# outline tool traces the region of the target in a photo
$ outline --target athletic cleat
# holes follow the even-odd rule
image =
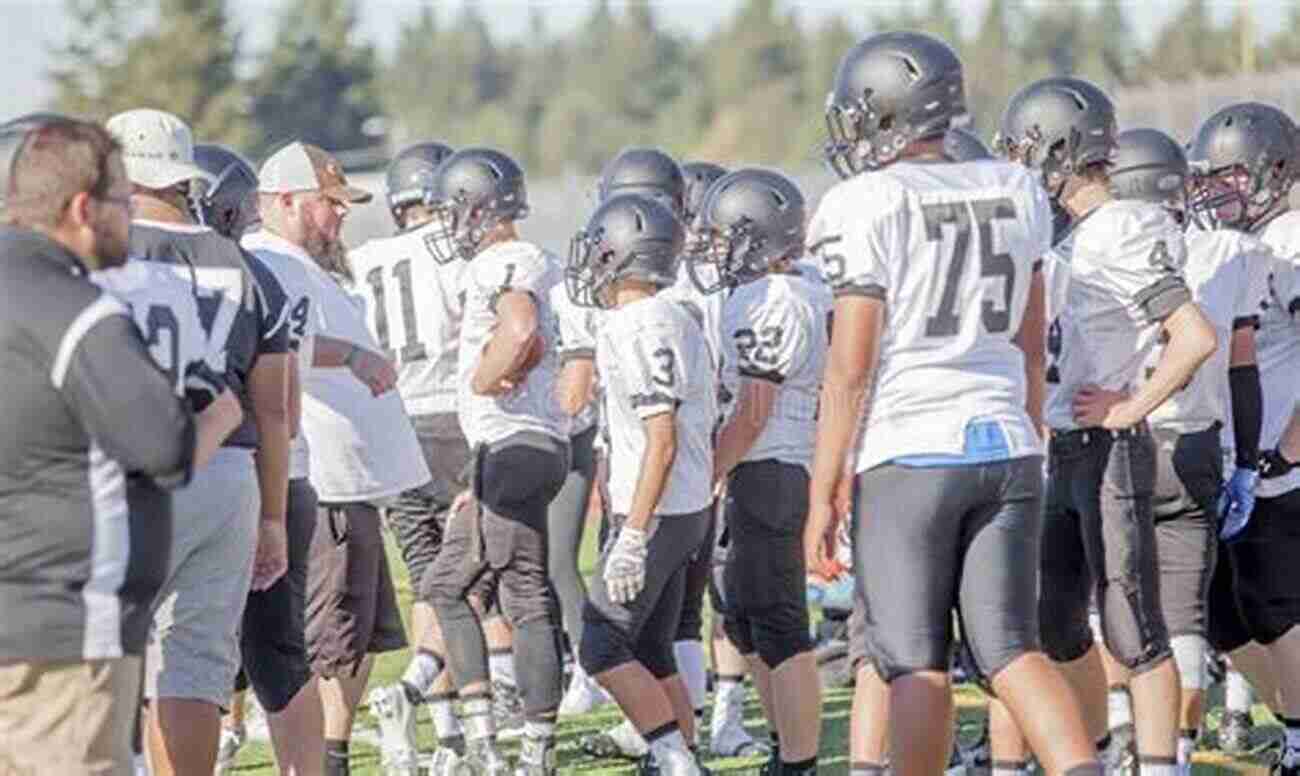
[[[764,742],[759,741],[753,738],[744,727],[740,719],[733,719],[725,722],[715,734],[710,736],[709,752],[715,756],[729,758],[740,757],[753,758],[770,756],[770,747]]]
[[[654,756],[647,751],[644,755],[639,758],[637,765],[636,776],[660,776],[660,772],[658,764]]]
[[[575,672],[558,709],[558,716],[562,718],[582,715],[613,702],[611,698],[597,682],[580,672]]]
[[[579,745],[583,752],[593,757],[601,759],[612,758],[619,758],[631,760],[638,760],[647,756],[649,751],[647,745],[629,721],[625,720],[619,724],[605,731],[589,735],[582,738]]]
[[[368,702],[379,723],[383,769],[384,776],[418,776],[418,747],[416,741],[416,706],[411,704],[402,685],[394,684],[376,688],[369,695]]]
[[[470,743],[459,765],[457,776],[510,776],[511,769],[508,762],[498,751],[493,742],[484,740]]]
[[[515,686],[499,682],[493,682],[493,712],[496,728],[496,735],[498,740],[512,740],[517,739],[523,734],[524,720],[521,695]]]
[[[446,747],[439,747],[428,759],[425,765],[427,776],[461,776],[463,764],[459,754],[453,749]]]
[[[958,741],[955,735],[949,760],[944,772],[945,776],[967,776],[967,766]]]
[[[1244,712],[1227,710],[1223,713],[1218,731],[1219,749],[1226,754],[1239,755],[1247,753],[1250,748],[1250,740],[1253,723],[1249,712]]]
[[[234,765],[240,751],[246,740],[246,729],[242,726],[234,728],[223,726],[221,730],[218,753],[213,776],[223,776]]]
[[[1110,741],[1106,749],[1099,753],[1104,772],[1108,775],[1125,776],[1138,773],[1138,762],[1136,750],[1136,740],[1134,728],[1130,723],[1110,730]]]

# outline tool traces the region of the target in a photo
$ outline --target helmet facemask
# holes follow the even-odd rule
[[[1234,165],[1214,170],[1206,170],[1204,164],[1194,169],[1188,204],[1189,213],[1198,224],[1207,229],[1232,229],[1251,231],[1282,210],[1277,206],[1286,201],[1291,181],[1287,179],[1284,162],[1280,162],[1267,169],[1254,172],[1242,165]]]
[[[448,264],[458,260],[470,261],[480,252],[487,237],[499,226],[509,220],[517,220],[527,213],[526,207],[521,207],[512,213],[504,213],[498,210],[491,199],[483,198],[475,201],[462,191],[448,199],[432,203],[433,221],[440,227],[427,237],[426,241],[436,261],[441,264]]]
[[[905,148],[918,137],[910,125],[897,125],[895,115],[883,115],[872,105],[870,89],[865,89],[861,98],[846,103],[836,102],[834,94],[828,95],[825,117],[828,138],[823,147],[823,154],[829,167],[842,179],[848,179],[865,171],[880,169],[897,160]]]
[[[565,275],[566,290],[572,302],[578,306],[601,309],[610,309],[614,304],[609,294],[604,293],[610,288],[616,276],[615,251],[603,241],[603,228],[593,233],[583,230],[578,231],[571,240]]]

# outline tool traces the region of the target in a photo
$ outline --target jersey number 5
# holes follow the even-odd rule
[[[1008,253],[995,253],[993,249],[993,221],[999,219],[1014,219],[1016,215],[1014,204],[1008,197],[967,202],[921,205],[928,240],[942,244],[944,224],[952,224],[955,234],[940,297],[935,312],[926,319],[925,334],[929,337],[950,337],[959,333],[962,312],[959,308],[959,293],[967,263],[971,254],[972,226],[977,234],[979,243],[980,278],[1002,278],[1002,298],[1000,302],[986,298],[981,303],[981,318],[988,333],[1002,333],[1009,330],[1011,317],[1010,306],[1015,284],[1015,264]]]

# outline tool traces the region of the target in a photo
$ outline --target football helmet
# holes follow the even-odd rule
[[[449,145],[434,141],[416,143],[400,151],[388,165],[385,176],[388,206],[396,223],[402,227],[401,215],[407,206],[415,204],[428,205],[432,197],[434,180],[438,166],[454,152]]]
[[[974,133],[964,128],[952,127],[944,134],[944,153],[952,162],[964,162],[994,159],[994,157],[987,145]]]
[[[1192,175],[1192,189],[1189,205],[1193,217],[1211,227],[1226,227],[1249,230],[1257,228],[1285,208],[1288,194],[1299,172],[1296,125],[1286,113],[1272,106],[1256,102],[1243,102],[1226,107],[1211,116],[1199,127],[1187,153]]]
[[[877,169],[895,161],[910,142],[944,134],[955,120],[967,116],[962,62],[948,45],[936,38],[917,32],[890,32],[871,36],[852,47],[839,63],[824,110],[828,136],[823,153],[829,165],[843,179],[869,169]]]
[[[1149,128],[1136,128],[1123,131],[1117,137],[1117,151],[1109,176],[1112,194],[1119,199],[1138,199],[1161,205],[1171,210],[1180,220],[1186,213],[1186,193],[1189,170],[1186,152],[1172,138],[1160,130]]]
[[[687,269],[696,287],[705,294],[746,283],[764,275],[780,260],[797,257],[804,249],[806,205],[804,196],[795,182],[773,169],[745,168],[731,173],[716,182],[710,190],[693,229],[699,237],[696,249],[687,255]],[[712,265],[714,272],[701,272],[701,265]],[[717,276],[713,283],[705,279]]]
[[[480,147],[461,149],[447,157],[437,169],[430,198],[430,204],[441,227],[428,237],[427,242],[436,261],[445,265],[457,259],[470,260],[479,252],[482,243],[492,229],[504,222],[520,220],[529,213],[523,169],[511,158],[498,150]]]
[[[609,309],[614,301],[608,292],[615,281],[630,278],[644,280],[660,288],[672,286],[677,278],[678,264],[684,241],[684,226],[678,218],[661,200],[636,194],[619,194],[602,203],[590,219],[585,229],[579,231],[572,239],[565,273],[566,291],[576,305]]]
[[[189,189],[192,210],[201,222],[228,238],[238,240],[244,232],[259,221],[256,194],[258,187],[258,176],[251,164],[236,152],[224,146],[216,144],[194,144],[194,163],[211,176],[211,182],[198,178],[191,182]]]
[[[1089,165],[1112,162],[1117,148],[1118,127],[1113,103],[1102,90],[1085,80],[1071,77],[1053,77],[1034,82],[1013,96],[1003,116],[993,146],[996,153],[1040,171],[1044,185],[1053,198],[1058,198],[1068,177]]]
[[[684,210],[686,183],[682,169],[674,159],[660,149],[647,147],[632,147],[623,150],[605,165],[600,177],[598,197],[601,202],[619,194],[633,193],[651,197],[661,201],[680,217]]]

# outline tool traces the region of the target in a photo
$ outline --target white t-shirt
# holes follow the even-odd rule
[[[1232,334],[1240,326],[1257,327],[1262,304],[1267,294],[1267,281],[1272,262],[1271,251],[1255,237],[1233,230],[1202,230],[1193,226],[1186,233],[1187,261],[1182,273],[1194,300],[1214,327],[1219,345],[1215,352],[1197,371],[1190,382],[1149,415],[1151,426],[1186,433],[1207,429],[1216,421],[1223,422],[1222,441],[1225,450],[1234,449],[1230,390],[1228,376]],[[1163,353],[1163,346],[1158,344],[1151,352],[1141,379],[1145,380],[1155,369]]]
[[[832,298],[819,278],[808,280],[800,274],[772,274],[738,287],[725,300],[722,312],[722,329],[726,352],[736,364],[741,378],[766,380],[777,386],[777,395],[766,425],[742,460],[753,461],[773,459],[811,469],[816,432],[817,409],[828,344],[827,322]]]
[[[314,338],[317,329],[315,303],[317,281],[308,269],[316,266],[314,262],[302,249],[268,230],[263,229],[243,235],[240,246],[261,260],[265,267],[274,274],[286,296],[291,349],[297,353],[300,379],[305,380],[314,360]],[[308,477],[310,473],[310,456],[306,434],[300,432],[292,441],[290,451],[290,478],[295,479]]]
[[[200,317],[191,269],[187,265],[142,261],[129,261],[121,267],[96,271],[90,275],[92,281],[126,304],[153,360],[167,376],[177,396],[184,396],[186,371],[193,365],[202,365],[220,375],[226,371],[226,360],[223,337],[209,339]]]
[[[1024,409],[1026,392],[1023,354],[1012,342],[1022,323],[1033,272],[1051,242],[1051,215],[1047,197],[1030,170],[997,160],[951,164],[900,163],[838,183],[823,199],[810,225],[809,241],[836,296],[857,295],[885,300],[885,323],[874,387],[856,459],[856,472],[908,455],[964,455],[967,427],[973,423],[994,423],[1002,430],[1009,458],[1042,453],[1038,435]]]
[[[1074,396],[1085,384],[1094,383],[1107,390],[1133,391],[1166,317],[1192,297],[1180,273],[1187,257],[1182,229],[1161,206],[1136,200],[1110,200],[1082,219],[1052,251],[1058,263],[1055,272],[1068,272],[1068,279],[1053,278],[1053,287],[1065,282],[1066,302],[1049,304],[1053,317],[1048,337],[1049,361],[1045,420],[1051,428],[1063,431],[1077,428],[1072,409]]]
[[[326,335],[378,354],[383,352],[366,327],[360,300],[349,293],[297,247],[264,230],[244,237],[244,247],[257,255],[276,275],[291,301],[291,336],[302,338],[299,350],[302,384],[302,434],[304,452],[309,450],[307,475],[322,502],[377,501],[429,482],[430,476],[412,426],[396,390],[377,397],[345,367],[314,368],[314,337]]]
[[[463,311],[462,278],[469,265],[461,260],[441,265],[434,259],[428,244],[438,227],[432,223],[395,236],[370,241],[348,254],[356,284],[355,291],[363,298],[371,333],[398,370],[398,387],[408,411],[414,416],[456,412],[457,360]]]
[[[660,294],[602,314],[597,350],[597,368],[603,384],[602,422],[608,425],[610,452],[609,485],[611,508],[615,514],[627,514],[631,508],[646,446],[644,419],[666,412],[673,412],[676,430],[676,455],[655,514],[670,515],[693,513],[705,508],[712,499],[713,448],[712,432],[717,413],[716,366],[693,315],[679,303]]]
[[[1264,402],[1262,417],[1261,447],[1266,450],[1277,446],[1300,396],[1300,211],[1290,211],[1271,221],[1259,235],[1262,241],[1272,249],[1275,257],[1269,279],[1269,292],[1260,317],[1260,328],[1257,334],[1257,352]],[[1256,494],[1262,497],[1276,497],[1300,488],[1300,471],[1293,471],[1282,477],[1260,481]]]
[[[568,441],[572,421],[563,411],[555,394],[559,363],[555,342],[559,339],[559,322],[550,300],[552,287],[562,283],[562,270],[556,259],[538,247],[522,241],[509,241],[491,246],[472,259],[464,277],[465,309],[460,342],[458,412],[462,429],[471,446],[496,442],[521,431],[532,431]],[[545,341],[545,355],[528,374],[523,384],[507,394],[499,396],[478,396],[471,389],[472,378],[497,322],[496,302],[507,291],[528,293],[537,307],[538,330]]]

